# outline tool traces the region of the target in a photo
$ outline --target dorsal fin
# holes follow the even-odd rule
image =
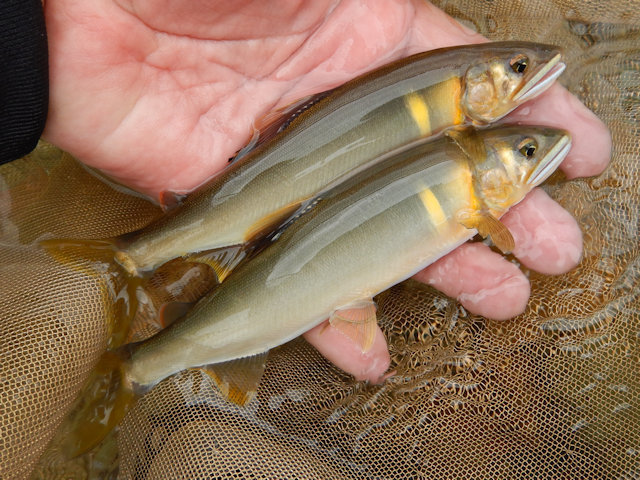
[[[237,152],[235,156],[229,159],[229,162],[234,162],[245,156],[250,152],[259,146],[270,140],[283,131],[297,118],[314,105],[329,95],[333,90],[328,90],[323,92],[312,94],[304,97],[285,106],[269,112],[255,122],[253,135],[248,144]]]
[[[158,194],[158,202],[164,213],[165,213],[173,209],[182,204],[187,195],[174,192],[170,191],[163,191]]]
[[[292,122],[310,108],[328,96],[333,90],[325,91],[308,95],[285,106],[269,112],[256,122],[256,127],[260,132],[260,142],[266,140],[277,133],[284,131]]]

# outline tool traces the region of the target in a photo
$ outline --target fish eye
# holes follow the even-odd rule
[[[518,54],[510,60],[510,64],[513,71],[519,74],[524,73],[528,65],[529,61],[528,57],[522,54]]]
[[[527,138],[520,142],[517,148],[520,153],[527,158],[531,158],[535,153],[537,149],[537,142],[533,139]]]

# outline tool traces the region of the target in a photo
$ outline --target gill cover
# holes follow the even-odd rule
[[[540,126],[522,126],[515,125],[486,128],[478,131],[470,127],[460,127],[447,131],[446,135],[453,140],[464,153],[471,163],[475,192],[486,208],[495,212],[503,212],[523,199],[528,192],[547,178],[558,167],[569,151],[571,144],[570,135],[564,130]]]
[[[462,108],[466,115],[478,124],[488,123],[502,117],[519,105],[533,98],[549,88],[566,67],[561,61],[561,53],[559,48],[549,45],[539,44],[533,45],[522,42],[511,42],[507,44],[496,44],[494,55],[488,58],[483,58],[468,68],[463,78],[464,90],[462,101]]]
[[[495,245],[505,253],[512,251],[516,244],[509,230],[497,219],[508,209],[522,200],[529,191],[549,176],[559,165],[570,149],[570,138],[567,131],[545,127],[501,126],[477,130],[472,127],[459,127],[448,130],[445,135],[451,139],[465,155],[471,167],[474,193],[477,205],[471,209],[458,212],[458,222],[470,229],[476,229],[481,236],[486,237],[490,236]]]

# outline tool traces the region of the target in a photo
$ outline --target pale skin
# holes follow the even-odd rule
[[[45,10],[50,53],[50,111],[44,137],[134,189],[156,197],[163,191],[185,192],[192,189],[226,166],[228,159],[249,140],[255,121],[268,112],[303,96],[332,87],[388,61],[433,48],[486,41],[428,3],[420,1],[330,0],[297,1],[143,0],[47,0]],[[482,244],[466,244],[414,276],[459,300],[466,309],[495,320],[510,319],[523,311],[530,295],[529,281],[517,267]],[[569,214],[539,189],[503,217],[516,242],[515,254],[525,267],[547,274],[561,274],[579,263],[583,239],[578,225]],[[605,126],[585,107],[558,84],[549,91],[512,114],[509,119],[564,128],[572,132],[573,148],[561,167],[569,178],[597,175],[607,166],[612,142]],[[305,334],[306,339],[336,365],[360,380],[380,381],[390,364],[384,335],[379,330],[372,349],[365,354],[345,336],[323,323]]]

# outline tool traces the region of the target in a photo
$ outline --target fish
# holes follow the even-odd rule
[[[181,257],[211,265],[221,281],[245,255],[245,247],[274,229],[309,199],[355,172],[369,161],[410,141],[435,134],[448,127],[466,123],[485,124],[500,119],[522,103],[535,97],[548,88],[564,69],[560,50],[554,46],[525,42],[498,42],[439,49],[417,54],[394,62],[352,80],[334,89],[302,99],[263,122],[266,126],[226,169],[186,197],[185,201],[145,228],[117,240],[116,259],[130,275],[139,275],[152,270],[172,259]]]
[[[119,386],[106,389],[118,401],[108,408],[88,402],[90,412],[106,412],[111,418],[77,421],[84,433],[66,439],[77,446],[113,427],[125,413],[130,402],[162,380],[186,369],[201,368],[209,374],[226,399],[245,406],[255,394],[269,350],[294,338],[325,320],[358,344],[364,353],[372,346],[376,328],[375,295],[414,274],[478,234],[489,237],[503,252],[514,248],[514,239],[499,218],[558,167],[571,147],[571,137],[565,130],[534,126],[494,126],[482,129],[469,126],[450,129],[437,138],[418,140],[386,154],[374,164],[331,189],[302,207],[299,215],[276,231],[272,242],[257,255],[240,265],[224,282],[203,298],[183,317],[150,339],[132,347],[119,359],[111,360],[111,376]]]

